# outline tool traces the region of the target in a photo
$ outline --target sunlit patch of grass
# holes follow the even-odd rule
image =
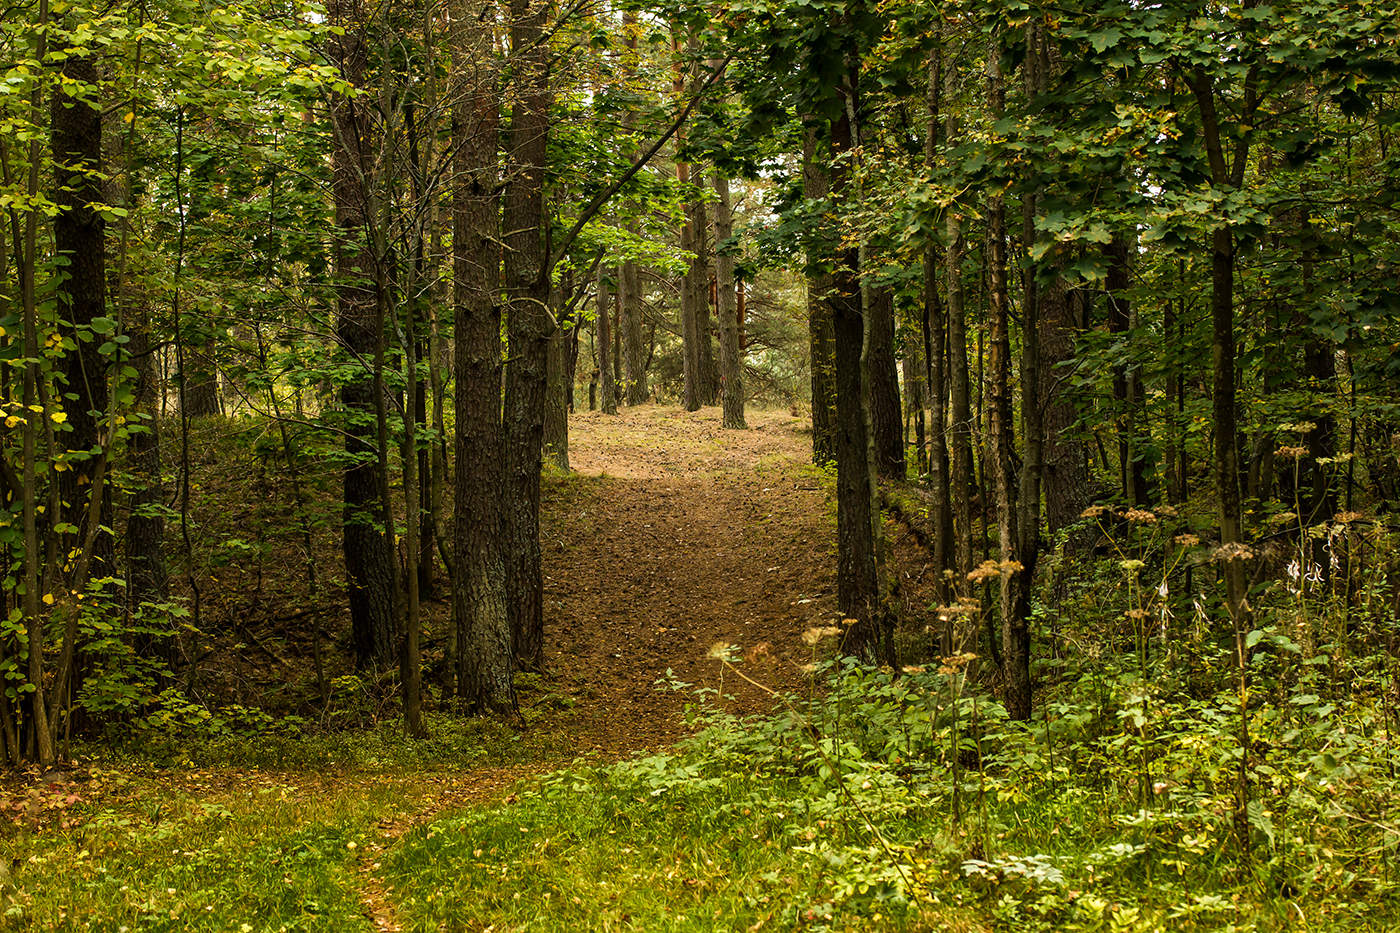
[[[245,774],[133,777],[99,772],[98,780],[81,785],[94,799],[75,804],[63,829],[25,829],[0,840],[0,859],[13,866],[1,899],[5,929],[194,930],[352,930],[369,928],[361,913],[355,874],[357,849],[367,843],[376,817],[397,813],[413,795],[407,781],[319,782],[314,776]]]

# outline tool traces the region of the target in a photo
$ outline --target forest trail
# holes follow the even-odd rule
[[[571,418],[571,477],[547,485],[543,533],[547,663],[559,686],[579,703],[580,750],[615,756],[672,742],[684,733],[683,708],[696,700],[692,690],[663,690],[657,682],[669,679],[719,689],[722,666],[708,654],[715,643],[729,643],[745,656],[744,672],[772,689],[794,689],[803,683],[802,666],[813,658],[801,634],[834,613],[834,560],[825,494],[818,477],[806,469],[811,444],[803,420],[784,411],[750,412],[748,431],[723,430],[717,408],[691,413],[672,407],[640,406],[614,416],[588,411]],[[772,706],[771,696],[731,674],[722,683],[727,709],[754,713]]]
[[[668,689],[669,681],[722,691],[726,698],[706,697],[734,713],[764,712],[774,705],[772,694],[722,669],[710,650],[721,641],[742,653],[744,673],[770,690],[800,690],[813,651],[801,638],[807,628],[835,618],[834,533],[822,484],[810,470],[810,430],[805,420],[783,411],[748,412],[748,431],[722,430],[718,408],[691,413],[672,407],[649,405],[622,409],[617,416],[585,411],[570,417],[571,473],[546,480],[542,513],[547,681],[574,704],[576,719],[567,725],[578,753],[607,761],[671,744],[688,732],[684,709],[698,700],[693,688]],[[379,859],[404,833],[452,809],[488,802],[551,764],[486,767],[447,778],[422,808],[386,822],[360,859],[361,901],[374,928],[382,933],[400,930],[391,896],[379,875]]]

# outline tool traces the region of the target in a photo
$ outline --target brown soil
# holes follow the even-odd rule
[[[831,621],[835,607],[831,520],[819,479],[804,469],[811,448],[801,420],[784,412],[750,412],[748,431],[722,430],[717,409],[688,413],[673,408],[641,406],[614,416],[582,412],[571,420],[571,464],[577,476],[551,486],[543,523],[547,661],[561,688],[577,699],[581,713],[580,747],[613,754],[671,743],[685,731],[683,709],[697,700],[693,690],[665,688],[669,680],[724,691],[724,707],[743,714],[772,708],[772,696],[711,656],[724,645],[743,660],[737,667],[768,690],[800,689],[813,650],[801,640],[806,628]]]
[[[813,650],[801,638],[808,627],[830,621],[834,612],[833,530],[820,481],[804,470],[811,449],[799,418],[776,412],[749,413],[749,431],[722,431],[717,411],[690,412],[645,405],[614,416],[582,412],[571,418],[571,473],[547,481],[542,516],[548,681],[577,704],[579,714],[572,730],[579,753],[614,759],[635,751],[669,745],[688,731],[684,709],[698,700],[694,688],[669,689],[672,680],[723,692],[708,699],[736,713],[771,710],[776,692],[802,688]],[[481,769],[452,777],[425,809],[381,825],[381,841],[367,850],[361,860],[362,898],[368,918],[381,933],[400,930],[392,901],[379,875],[379,856],[411,827],[430,821],[446,809],[490,800],[533,771],[529,766]],[[740,662],[730,668],[711,655],[722,647]]]

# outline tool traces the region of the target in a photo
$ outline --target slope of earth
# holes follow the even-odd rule
[[[564,690],[578,700],[582,734],[596,748],[612,754],[671,742],[684,730],[683,707],[696,699],[693,690],[664,688],[670,682],[723,691],[725,707],[741,713],[771,709],[773,699],[763,689],[799,689],[813,653],[801,638],[805,629],[831,620],[835,604],[831,522],[820,478],[809,469],[809,441],[798,419],[783,412],[752,412],[749,431],[722,431],[716,410],[691,413],[648,405],[614,416],[583,412],[572,420],[571,464],[578,477],[551,487],[544,527],[547,662]],[[744,670],[763,687],[727,675],[712,654],[720,645],[745,657]]]

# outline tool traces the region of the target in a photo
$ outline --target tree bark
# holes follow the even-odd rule
[[[549,127],[548,43],[543,32],[548,8],[545,0],[511,0],[510,40],[519,87],[507,140],[508,181],[505,187],[502,225],[504,290],[507,299],[509,356],[505,379],[505,482],[507,557],[506,578],[516,657],[524,668],[537,671],[543,667],[543,583],[539,537],[539,512],[548,347],[554,328],[549,312],[544,242],[545,222],[543,189]]]
[[[546,371],[546,401],[543,431],[543,441],[545,456],[554,467],[565,472],[569,471],[568,427],[569,359],[575,322],[569,309],[573,290],[571,274],[566,270],[559,287],[552,289],[552,305],[557,324],[549,340]]]
[[[837,424],[835,368],[834,324],[829,296],[832,284],[825,244],[819,242],[809,249],[807,259],[807,306],[809,330],[811,403],[813,428],[813,461],[819,464],[835,463]],[[815,123],[808,121],[804,129],[803,174],[805,200],[824,201],[829,196],[830,180],[825,166],[817,154],[818,137]]]
[[[456,345],[454,372],[456,384],[453,569],[453,613],[458,645],[455,671],[458,694],[469,713],[515,713],[518,707],[513,683],[515,663],[512,627],[507,605],[502,507],[503,449],[499,283],[500,258],[497,183],[498,143],[497,77],[492,69],[492,35],[480,19],[481,7],[469,0],[457,0],[452,9],[455,71],[460,84],[453,101],[453,132],[456,144],[453,169],[453,298]]]
[[[66,392],[77,397],[62,404],[70,430],[59,437],[74,456],[70,458],[71,469],[59,475],[64,521],[81,528],[85,523],[100,443],[100,424],[109,406],[106,361],[98,349],[103,340],[92,339],[91,325],[106,314],[105,223],[96,206],[104,203],[101,112],[98,107],[66,92],[62,83],[54,91],[51,110],[51,139],[55,168],[55,202],[59,210],[53,221],[54,252],[67,263],[62,267],[65,279],[56,294],[58,318],[69,323],[76,348],[63,356],[61,366]],[[75,54],[64,59],[61,68],[63,77],[97,93],[98,76],[95,61],[89,54]],[[111,564],[112,542],[110,535],[99,533],[94,557],[99,568]],[[109,507],[101,524],[111,527]],[[98,576],[105,576],[108,571],[99,569]]]
[[[734,234],[729,179],[717,168],[712,183],[718,198],[715,211],[716,271],[716,312],[720,322],[723,399],[723,427],[733,429],[747,428],[744,411],[745,401],[743,382],[743,349],[741,343],[741,329],[735,284],[735,263],[732,251],[720,251],[720,247]]]
[[[997,502],[999,546],[1002,569],[1000,576],[1001,637],[1005,683],[1005,703],[1008,715],[1015,720],[1029,720],[1031,711],[1029,607],[1022,599],[1023,588],[1016,576],[1026,572],[1019,548],[1018,505],[1015,465],[1015,433],[1010,379],[1011,359],[1004,200],[999,193],[992,194],[988,200],[989,348],[990,391],[989,422],[992,444],[992,476]],[[1004,112],[1004,84],[1000,67],[1001,41],[994,36],[988,53],[989,73],[989,111],[995,120]]]
[[[354,650],[358,667],[389,661],[396,657],[397,627],[394,551],[377,519],[382,482],[374,428],[376,407],[374,383],[369,372],[358,370],[341,388],[340,398],[347,415],[345,446],[348,462],[343,475],[343,543]],[[335,252],[337,279],[337,338],[361,365],[375,355],[378,340],[374,330],[377,301],[371,275],[376,261],[368,232],[367,196],[370,124],[357,99],[334,93],[330,107],[334,141],[332,156],[333,192],[337,233]],[[366,59],[359,0],[337,0],[328,8],[329,21],[345,30],[328,43],[329,56],[346,82],[355,87],[363,83]]]
[[[869,353],[868,363],[870,372],[869,401],[872,419],[872,428],[878,474],[884,480],[903,481],[907,474],[902,425],[902,412],[894,347],[895,330],[893,293],[887,288],[871,289],[868,297]]]
[[[838,606],[847,619],[841,646],[845,653],[888,664],[894,662],[893,621],[881,597],[875,527],[879,517],[875,496],[868,404],[865,392],[865,316],[860,249],[849,243],[839,249],[826,299],[833,323],[835,364],[838,561]],[[852,183],[848,161],[858,145],[858,57],[848,51],[837,91],[842,113],[830,122],[830,141],[833,159],[830,171],[831,195],[838,203],[845,198]]]
[[[599,388],[601,396],[600,405],[604,414],[618,414],[618,396],[612,361],[613,339],[611,320],[613,297],[607,278],[607,270],[600,265],[596,289],[596,352],[600,383]]]
[[[627,405],[638,405],[646,402],[650,394],[646,372],[647,353],[643,332],[642,294],[638,264],[632,260],[625,260],[620,269],[618,302],[620,321],[614,339],[621,342],[621,354],[615,353],[614,365],[625,367],[623,382]],[[626,47],[622,70],[624,83],[631,88],[637,78],[638,19],[635,11],[626,10],[622,18]],[[637,115],[635,109],[629,107],[624,113],[622,121],[624,140],[623,160],[630,163],[636,159],[637,151],[633,138],[636,128]],[[640,237],[640,221],[637,215],[637,205],[629,205],[625,228],[630,237]]]

